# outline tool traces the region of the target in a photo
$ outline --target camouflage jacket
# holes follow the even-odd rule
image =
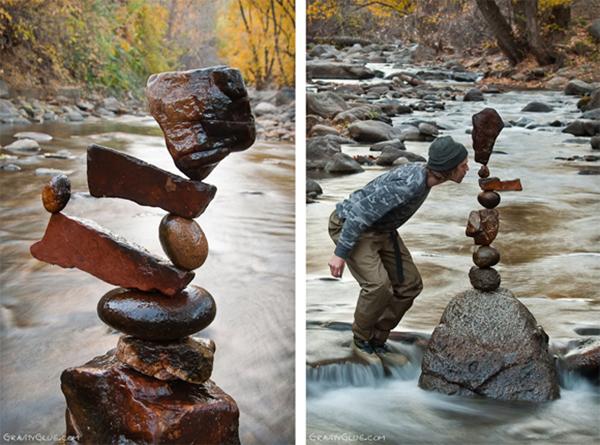
[[[345,260],[362,233],[368,230],[380,232],[391,232],[405,223],[420,207],[428,195],[430,189],[427,185],[427,173],[425,165],[421,163],[410,163],[394,169],[374,179],[361,189],[354,192],[346,199],[336,205],[336,212],[339,218],[343,220],[343,227],[334,253]]]

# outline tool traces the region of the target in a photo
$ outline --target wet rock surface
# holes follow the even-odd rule
[[[483,268],[475,267],[475,266],[470,269],[469,274],[469,278],[472,285],[476,289],[485,292],[490,292],[498,289],[501,283],[501,278],[499,273],[494,269],[490,267]]]
[[[64,209],[71,197],[71,183],[67,176],[63,175],[57,175],[52,178],[48,184],[43,187],[42,192],[42,202],[45,209],[51,213],[57,213]]]
[[[117,345],[116,356],[118,360],[145,375],[161,380],[180,380],[196,384],[202,383],[210,378],[213,367],[213,358],[215,350],[215,344],[209,339],[194,339],[189,337],[178,341],[170,342],[152,342],[129,336],[121,336]]]
[[[484,209],[486,210],[473,211],[470,213],[467,224],[466,232],[466,236],[473,237],[476,244],[487,246],[496,238],[499,228],[499,215],[497,210],[493,209]]]
[[[162,208],[167,211],[186,218],[195,218],[202,214],[216,194],[216,187],[202,182],[189,180],[160,169],[136,158],[109,148],[93,144],[87,150],[87,175],[90,194],[95,197],[114,197],[128,199],[142,205]]]
[[[306,97],[307,115],[316,115],[328,119],[332,118],[338,114],[348,109],[348,106],[342,97],[332,92],[325,92],[321,93],[307,93]]]
[[[357,141],[362,142],[372,143],[390,140],[400,136],[400,131],[390,125],[380,121],[370,120],[358,121],[353,123],[347,128],[351,138]]]
[[[217,164],[231,152],[245,150],[253,144],[256,136],[255,126],[246,89],[241,75],[238,70],[222,67],[165,73],[150,76],[146,89],[146,93],[150,112],[159,124],[165,136],[166,145],[178,168],[191,179],[202,180],[215,168]]]
[[[476,265],[481,268],[491,267],[497,264],[500,259],[500,255],[498,251],[494,248],[490,246],[480,246],[473,254],[473,260]]]
[[[200,267],[205,261],[208,255],[208,243],[205,235],[201,228],[194,220],[180,217],[180,216],[168,214],[161,221],[159,227],[159,237],[161,245],[165,253],[173,263],[176,266],[186,270],[192,270]]]
[[[479,193],[477,198],[479,203],[484,207],[488,209],[492,209],[498,206],[501,200],[501,196],[497,193],[492,191],[486,191]]]
[[[375,77],[375,73],[363,65],[336,62],[324,61],[310,61],[306,63],[307,78],[311,79],[315,79],[319,78],[324,79],[367,79]]]
[[[472,116],[473,129],[472,134],[473,148],[475,152],[475,161],[482,164],[486,165],[492,152],[496,139],[504,127],[504,124],[499,114],[493,108],[487,108]]]
[[[176,340],[193,334],[207,327],[214,320],[216,313],[216,305],[212,296],[204,289],[198,286],[190,285],[184,290],[172,296],[163,295],[157,292],[142,292],[135,290],[120,288],[114,289],[103,296],[98,303],[97,309],[99,318],[105,323],[115,329],[141,339],[153,341],[165,341]]]
[[[524,305],[517,300],[509,290],[501,288],[493,292],[481,292],[477,290],[469,290],[454,297],[445,309],[438,326],[434,330],[423,360],[419,386],[424,389],[465,396],[481,396],[501,400],[519,400],[537,402],[553,400],[559,397],[558,379],[552,358],[548,351],[548,338]]]
[[[111,284],[148,291],[157,290],[168,295],[174,295],[184,288],[195,277],[192,272],[180,270],[141,248],[134,245],[102,228],[90,221],[69,217],[60,213],[55,213],[51,217],[42,240],[32,245],[30,251],[33,256],[41,261],[67,268],[75,267],[91,274]]]
[[[61,388],[67,401],[67,431],[76,434],[78,443],[87,444],[159,443],[183,443],[193,445],[210,444],[239,445],[238,427],[239,413],[236,402],[210,380],[200,385],[179,381],[164,381],[146,376],[119,362],[112,351],[103,356],[99,356],[82,366],[65,370],[61,376]]]

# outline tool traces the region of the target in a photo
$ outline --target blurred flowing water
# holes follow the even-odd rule
[[[151,118],[122,118],[115,120],[76,124],[49,124],[24,127],[0,127],[0,144],[7,145],[17,131],[42,131],[55,136],[51,142],[42,144],[44,153],[67,149],[76,157],[70,160],[30,158],[21,172],[0,172],[1,211],[0,216],[0,325],[1,353],[0,377],[1,415],[0,430],[3,434],[64,434],[64,398],[60,390],[60,374],[64,368],[80,365],[116,346],[119,334],[102,323],[96,315],[96,305],[101,296],[114,287],[80,271],[64,269],[39,262],[29,255],[29,246],[43,235],[49,216],[42,206],[40,192],[49,176],[35,176],[35,168],[45,167],[70,170],[73,195],[64,213],[90,219],[159,255],[164,256],[158,238],[158,225],[165,211],[120,199],[96,199],[87,194],[86,149],[91,142],[112,147],[179,175],[165,147],[161,131]],[[240,409],[240,437],[244,444],[291,443],[294,433],[294,146],[259,142],[245,152],[232,154],[219,165],[206,181],[217,186],[218,192],[206,212],[197,219],[208,239],[210,252],[207,261],[197,272],[193,283],[209,290],[217,302],[217,317],[209,327],[197,335],[211,338],[216,342],[215,367],[211,378],[237,401]]]
[[[451,297],[471,286],[467,275],[472,263],[473,241],[464,234],[469,211],[481,208],[476,199],[479,190],[470,134],[471,116],[486,107],[494,107],[506,122],[526,116],[542,126],[533,130],[515,126],[502,130],[489,163],[491,174],[504,180],[520,178],[524,191],[501,193],[499,234],[494,244],[502,256],[497,269],[502,275],[502,286],[510,289],[526,305],[549,335],[553,346],[565,345],[570,339],[582,338],[573,329],[583,327],[600,328],[600,199],[600,176],[579,174],[580,170],[599,170],[598,163],[557,161],[554,157],[592,154],[589,138],[577,138],[549,125],[553,120],[571,121],[579,117],[575,98],[548,91],[515,91],[497,95],[485,94],[485,102],[462,102],[462,93],[457,93],[458,101],[447,101],[445,110],[404,115],[394,118],[394,125],[419,119],[436,122],[446,128],[441,135],[450,135],[469,149],[471,169],[462,184],[444,184],[434,188],[420,210],[399,231],[423,277],[425,288],[396,330],[430,335]],[[349,362],[352,320],[359,287],[347,270],[341,280],[330,279],[327,263],[335,248],[327,233],[327,220],[336,203],[388,169],[366,166],[363,173],[318,179],[324,192],[317,203],[307,205],[307,438],[311,443],[364,442],[419,444],[573,443],[586,444],[600,441],[600,392],[577,379],[561,390],[561,400],[539,405],[464,399],[426,392],[417,387],[421,357],[409,343],[395,343],[412,360],[409,366],[385,378],[379,370]],[[530,101],[546,102],[555,108],[551,113],[528,113],[519,111]],[[426,156],[430,142],[405,142],[407,150]],[[373,154],[367,146],[342,146],[346,154]],[[452,84],[456,88],[470,89],[473,84]]]

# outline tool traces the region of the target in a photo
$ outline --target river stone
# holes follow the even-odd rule
[[[592,137],[590,142],[591,144],[591,148],[594,150],[600,150],[600,135]]]
[[[404,142],[398,139],[394,140],[392,140],[384,141],[376,143],[370,147],[370,151],[382,151],[386,149],[387,148],[394,148],[398,150],[406,150],[406,148]]]
[[[335,93],[331,92],[325,92],[321,93],[307,93],[306,98],[306,102],[307,114],[313,114],[328,119],[332,118],[341,112],[348,109],[348,106],[342,97]]]
[[[587,29],[590,35],[596,42],[596,43],[600,43],[600,19],[595,19]]]
[[[71,170],[62,170],[51,168],[37,168],[35,171],[35,175],[38,176],[54,176],[63,175],[67,176],[72,174],[75,171]]]
[[[42,191],[42,200],[44,208],[51,213],[59,213],[67,204],[71,195],[71,185],[70,181],[66,175],[58,175],[53,177],[47,185],[45,185]]]
[[[334,120],[333,118],[333,123],[337,125],[347,125],[353,122],[361,120],[366,120],[378,118],[383,114],[382,110],[378,106],[372,105],[363,105],[354,107],[336,114]]]
[[[323,191],[321,187],[318,182],[310,178],[306,178],[306,194],[309,195],[313,195],[313,197],[316,197],[323,194]]]
[[[400,131],[392,126],[380,121],[372,120],[353,122],[348,128],[349,133],[351,138],[357,141],[371,143],[390,140],[400,136]]]
[[[584,136],[586,137],[595,135],[600,134],[600,120],[584,119],[578,119],[568,124],[566,128],[561,131],[564,133],[568,133],[577,136]]]
[[[78,444],[156,444],[177,443],[191,445],[217,444],[226,445],[239,445],[238,427],[239,421],[239,412],[235,401],[210,380],[200,385],[179,381],[164,381],[143,375],[116,360],[114,350],[95,358],[82,366],[66,369],[61,376],[61,388],[65,396],[67,405],[67,432],[75,433]]]
[[[306,148],[306,170],[320,169],[324,169],[327,163],[332,159],[334,155],[341,152],[341,144],[344,139],[338,136],[332,135],[326,135],[309,138],[307,139]]]
[[[268,102],[260,102],[255,106],[253,111],[254,111],[255,116],[261,116],[267,114],[274,114],[278,112],[278,108],[274,105]]]
[[[593,85],[583,81],[575,79],[570,81],[566,86],[564,90],[564,95],[578,95],[582,96],[590,93],[593,89]]]
[[[45,133],[35,132],[19,132],[15,134],[12,136],[18,139],[28,139],[33,140],[39,142],[47,142],[52,140],[54,138],[50,135]]]
[[[539,102],[535,102],[535,101],[527,104],[521,111],[524,112],[549,112],[553,111],[553,107],[545,103]]]
[[[202,182],[189,180],[173,174],[133,157],[112,149],[93,144],[87,149],[87,177],[90,194],[95,197],[114,197],[128,199],[145,206],[159,207],[169,212],[185,218],[194,218],[202,214],[213,198],[216,192],[216,187]]]
[[[375,164],[382,166],[391,166],[395,164],[400,159],[406,159],[407,162],[424,162],[427,160],[420,155],[407,151],[403,150],[399,150],[395,148],[391,147],[385,148],[377,159]]]
[[[192,179],[201,180],[208,176],[218,163],[230,153],[247,149],[255,142],[256,130],[248,96],[241,74],[238,70],[221,66],[185,71],[169,72],[151,75],[148,80],[146,92],[150,112],[159,124],[164,134],[167,147],[178,169]]]
[[[581,115],[582,119],[599,120],[600,120],[600,107],[598,108],[588,110],[590,111],[586,111]]]
[[[369,79],[375,77],[375,73],[371,70],[362,65],[338,62],[324,61],[318,60],[320,61],[308,61],[306,64],[306,68],[307,78],[312,79],[352,79],[356,80]]]
[[[162,219],[159,226],[159,239],[164,252],[176,266],[186,270],[192,270],[200,267],[205,261],[208,255],[208,245],[206,237],[200,226],[192,219],[188,219],[172,214],[167,214]]]
[[[477,198],[479,203],[483,206],[488,209],[492,209],[498,206],[501,200],[501,195],[493,191],[484,191],[479,193]]]
[[[161,380],[180,380],[196,384],[202,383],[209,379],[212,373],[215,345],[212,340],[204,339],[194,339],[190,337],[171,342],[154,342],[143,340],[130,336],[121,336],[117,345],[116,358],[142,374]]]
[[[420,132],[420,133],[427,136],[431,136],[432,138],[433,139],[438,136],[439,132],[438,128],[434,125],[427,123],[423,122],[418,125],[418,128]]]
[[[20,166],[15,164],[9,163],[8,164],[4,164],[0,165],[0,170],[2,171],[13,172],[20,171],[22,170]]]
[[[309,136],[312,137],[321,136],[329,134],[334,135],[339,135],[339,131],[336,129],[330,126],[320,124],[316,124],[311,128],[309,132]]]
[[[486,165],[491,155],[496,139],[504,127],[503,121],[497,111],[491,108],[486,108],[480,112],[473,115],[472,118],[473,129],[472,134],[473,147],[475,152],[475,161],[482,164]]]
[[[488,165],[482,165],[479,170],[478,172],[478,176],[482,178],[486,178],[489,177],[490,173],[489,168],[486,166]]]
[[[561,367],[569,373],[585,378],[595,385],[600,385],[600,340],[596,339],[590,339],[585,341],[578,347],[568,352],[561,361]]]
[[[474,238],[475,244],[487,246],[496,238],[499,228],[499,215],[497,210],[493,209],[483,209],[485,210],[471,211],[467,223],[466,236]]]
[[[41,261],[67,268],[75,267],[109,283],[120,286],[148,291],[156,290],[169,295],[175,295],[193,279],[194,273],[176,268],[166,261],[102,228],[93,222],[67,216],[61,213],[56,213],[51,216],[43,239],[31,246],[30,251],[33,256]]]
[[[325,165],[325,170],[330,173],[341,173],[345,174],[362,172],[363,170],[359,163],[350,156],[344,153],[335,153],[332,157]]]
[[[600,119],[600,103],[600,88],[595,88],[589,96],[589,100],[581,110],[586,112],[583,115],[584,118],[593,118]],[[590,117],[594,115],[596,117]]]
[[[496,270],[492,268],[480,268],[473,266],[469,272],[469,278],[472,285],[475,289],[485,292],[489,292],[494,291],[500,286],[501,280],[500,274]]]
[[[209,326],[216,316],[216,305],[212,296],[204,289],[197,286],[191,285],[173,296],[165,296],[159,292],[143,292],[133,289],[117,288],[105,294],[98,303],[97,308],[98,315],[103,322],[117,330],[141,339],[153,341],[168,341],[180,339],[193,334]]]
[[[38,142],[33,139],[23,138],[25,139],[19,139],[4,147],[4,150],[14,154],[19,154],[36,153],[40,151],[40,147]]]
[[[486,268],[491,267],[497,264],[500,259],[500,255],[497,249],[490,246],[480,246],[473,254],[473,262],[480,268]]]
[[[468,290],[454,297],[445,309],[438,326],[434,330],[422,362],[422,373],[418,382],[421,388],[451,394],[473,396],[477,395],[500,400],[518,400],[539,402],[553,400],[559,397],[558,377],[551,356],[548,351],[548,337],[525,306],[517,300],[509,290],[500,288],[493,292],[483,292],[476,290]]]
[[[478,89],[477,88],[473,88],[468,90],[465,94],[463,98],[463,101],[484,101],[483,93]]]

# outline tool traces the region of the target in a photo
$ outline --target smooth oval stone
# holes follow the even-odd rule
[[[202,266],[208,255],[208,244],[204,233],[198,224],[193,220],[180,217],[172,214],[167,214],[161,221],[159,227],[159,237],[161,245],[165,253],[175,266],[188,270],[192,270]]]
[[[117,288],[104,295],[99,302],[97,308],[98,315],[103,322],[117,330],[141,339],[159,341],[174,340],[188,336],[205,328],[214,320],[216,313],[216,305],[212,296],[203,288],[191,285],[173,296],[169,296],[156,292],[144,292],[133,289]]]
[[[490,267],[495,265],[499,262],[500,258],[500,254],[495,248],[488,246],[482,246],[473,253],[473,260],[476,265],[481,268],[485,268]]]
[[[501,280],[500,274],[496,270],[492,268],[479,268],[474,266],[470,269],[469,276],[472,286],[476,289],[486,292],[490,292],[496,290],[500,286]]]
[[[62,174],[53,177],[47,185],[45,185],[42,191],[42,201],[46,210],[51,213],[59,213],[67,204],[71,195],[71,183],[67,176]]]
[[[489,209],[492,209],[498,206],[501,200],[501,196],[497,192],[491,191],[485,191],[479,193],[477,198],[479,203],[483,206]]]
[[[489,177],[490,173],[489,168],[486,166],[488,165],[482,165],[479,170],[478,173],[479,177],[484,178],[485,178]]]

